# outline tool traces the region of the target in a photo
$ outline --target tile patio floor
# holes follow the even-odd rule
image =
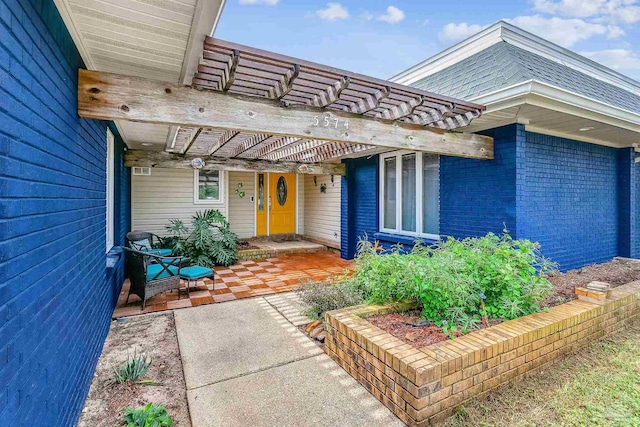
[[[145,311],[141,310],[141,300],[135,295],[131,295],[129,303],[125,303],[129,286],[128,280],[125,282],[112,318],[137,315],[146,313],[190,307],[290,291],[306,279],[322,280],[330,276],[338,275],[351,266],[351,262],[342,259],[332,251],[284,255],[278,257],[261,260],[245,261],[230,267],[216,267],[215,272],[215,280],[206,279],[199,281],[196,288],[192,283],[189,299],[186,295],[186,290],[182,291],[181,300],[176,292],[167,292],[155,296],[147,301]]]

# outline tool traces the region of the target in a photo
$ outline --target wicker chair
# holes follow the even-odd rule
[[[161,241],[160,237],[152,233],[144,231],[133,231],[127,233],[126,238],[127,247],[143,252],[147,252],[151,254],[163,256],[169,256],[173,253],[171,249],[159,248],[157,247]]]
[[[130,279],[130,287],[126,302],[131,294],[135,294],[141,298],[142,302],[141,310],[145,310],[146,301],[155,295],[170,290],[177,289],[179,299],[180,297],[180,265],[186,259],[183,257],[165,257],[125,247],[125,267]]]

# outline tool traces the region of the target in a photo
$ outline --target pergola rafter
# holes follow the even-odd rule
[[[275,160],[281,159],[284,160],[298,161],[304,157],[303,153],[310,151],[328,144],[333,144],[330,142],[325,141],[309,140],[305,140],[301,142],[294,145],[281,150],[277,153],[271,155],[263,156],[264,159]]]
[[[219,137],[216,143],[212,146],[208,152],[208,155],[213,155],[224,146],[227,144],[237,136],[239,135],[239,131],[227,130]]]

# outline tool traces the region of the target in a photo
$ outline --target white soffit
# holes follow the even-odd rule
[[[175,1],[153,0],[54,0],[57,7],[88,69],[134,76],[175,83],[189,83],[200,58],[204,38],[211,35],[217,23],[225,0],[185,0]],[[117,121],[118,130],[129,146],[138,148],[140,142],[150,143],[162,150],[170,130],[166,125],[143,125],[131,122]]]

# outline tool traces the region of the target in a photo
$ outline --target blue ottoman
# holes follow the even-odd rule
[[[180,278],[187,281],[187,293],[189,297],[190,284],[191,280],[198,281],[196,280],[209,277],[214,278],[214,270],[209,268],[198,266],[188,266],[190,267],[180,268]]]

